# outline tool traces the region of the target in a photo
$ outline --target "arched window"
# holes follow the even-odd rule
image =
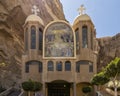
[[[56,70],[58,71],[62,71],[62,62],[61,61],[57,61],[56,64]]]
[[[41,50],[42,52],[42,48],[43,36],[42,29],[39,29],[39,50]]]
[[[80,41],[79,34],[79,30],[78,27],[75,31],[76,39],[76,53],[79,54],[80,52],[80,46],[79,39]]]
[[[28,49],[28,29],[27,27],[25,34],[25,40],[24,38],[25,42],[24,40],[25,44],[25,51],[29,50]]]
[[[88,35],[87,37],[88,33],[88,29],[87,26],[83,26],[82,29],[82,48],[88,48]]]
[[[29,69],[30,65],[34,65],[37,64],[38,66],[38,72],[42,72],[42,68],[43,70],[42,66],[42,62],[38,61],[28,61],[27,63],[26,61],[25,68],[25,72],[28,73],[29,73]]]
[[[48,61],[48,71],[53,71],[54,69],[53,61]]]
[[[93,72],[93,63],[90,61],[82,60],[77,62],[76,63],[76,72],[80,72],[80,65],[88,65],[89,67],[88,71],[89,69],[89,72]]]
[[[70,61],[66,61],[65,64],[65,71],[71,71],[71,62]]]
[[[35,26],[32,26],[31,29],[31,49],[35,49],[36,47],[36,30]]]

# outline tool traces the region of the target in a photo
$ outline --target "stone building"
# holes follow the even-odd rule
[[[44,23],[41,18],[37,15],[37,11],[39,10],[33,10],[35,14],[28,16],[25,22],[24,27],[24,35],[25,53],[22,57],[22,81],[25,81],[30,79],[41,82],[43,84],[42,93],[45,96],[83,96],[82,90],[81,90],[83,86],[87,86],[90,85],[90,81],[92,77],[96,72],[97,68],[96,63],[97,65],[97,51],[96,32],[94,26],[94,25],[91,19],[88,15],[83,13],[85,7],[81,6],[80,11],[80,15],[75,18],[73,25],[70,25],[68,22],[60,20],[51,21],[47,26],[43,27]],[[95,92],[91,92],[90,96],[94,93]]]

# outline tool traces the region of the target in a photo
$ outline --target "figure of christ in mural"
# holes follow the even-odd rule
[[[53,32],[55,36],[55,42],[64,43],[63,39],[61,37],[63,33],[62,31],[64,30],[54,30]]]

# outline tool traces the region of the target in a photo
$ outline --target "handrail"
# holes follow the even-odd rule
[[[24,96],[24,91],[23,91],[17,96]]]
[[[98,96],[104,96],[98,91],[96,92]]]
[[[11,87],[10,88],[6,90],[1,93],[0,92],[0,96],[7,96],[12,90],[13,92],[13,89],[15,88]]]

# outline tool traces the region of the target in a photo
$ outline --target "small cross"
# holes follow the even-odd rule
[[[33,14],[37,15],[39,11],[40,13],[40,10],[36,7],[38,6],[34,5],[31,11],[32,11]]]
[[[81,15],[85,13],[86,7],[85,9],[84,5],[81,5],[79,9],[78,7],[79,14]]]

